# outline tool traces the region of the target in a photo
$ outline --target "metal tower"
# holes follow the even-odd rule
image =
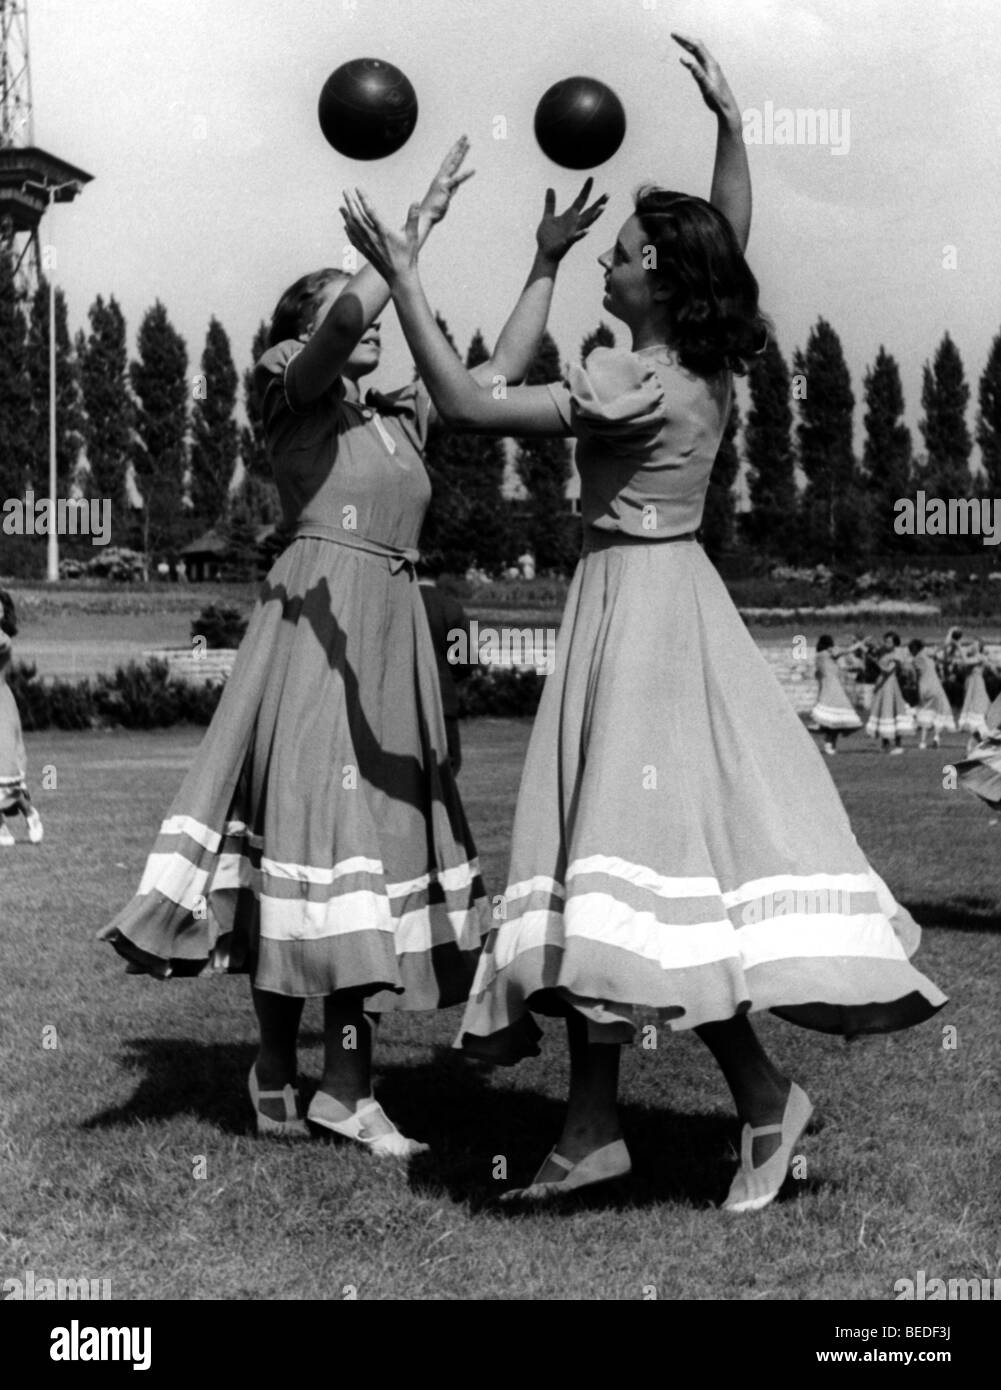
[[[42,215],[52,202],[70,202],[93,176],[35,146],[28,35],[27,0],[0,0],[0,254],[12,256],[21,292],[27,297],[33,293],[41,277],[41,258],[38,228]]]

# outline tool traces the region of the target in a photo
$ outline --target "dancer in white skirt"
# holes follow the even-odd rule
[[[987,658],[983,640],[978,638],[974,640],[970,647],[961,652],[958,662],[965,670],[964,697],[958,723],[959,730],[968,733],[967,757],[971,754],[979,741],[986,737],[988,728],[985,717],[991,703],[985,680],[985,672],[994,672],[994,668]]]
[[[930,733],[933,747],[939,748],[941,732],[956,732],[956,723],[951,706],[941,681],[934,656],[925,646],[922,640],[915,638],[907,645],[918,680],[918,695],[919,703],[916,714],[916,721],[920,732],[919,749],[924,751]]]
[[[885,633],[882,651],[878,664],[880,673],[875,685],[866,730],[871,737],[881,739],[884,750],[892,754],[903,754],[902,741],[903,735],[914,733],[915,725],[913,711],[904,698],[900,685],[899,675],[906,662],[900,650],[900,637],[895,631]]]
[[[642,189],[612,248],[601,255],[605,309],[629,327],[633,350],[596,348],[566,383],[495,391],[472,380],[436,324],[420,283],[416,218],[402,237],[386,228],[361,194],[346,200],[348,237],[386,277],[420,372],[444,418],[472,431],[506,435],[576,436],[585,548],[567,598],[553,673],[548,677],[528,750],[514,822],[505,915],[489,936],[464,1019],[462,1042],[472,1054],[508,1063],[539,1052],[534,1012],[567,1018],[571,1053],[570,1099],[563,1133],[531,1185],[511,1196],[541,1202],[626,1175],[632,1167],[616,1111],[619,1044],[632,1040],[636,1008],[649,1007],[672,1029],[697,1029],[722,1069],[742,1121],[741,1164],[724,1205],[735,1212],[760,1209],[776,1197],[813,1108],[804,1092],[769,1060],[747,1017],[766,1008],[804,1026],[845,1035],[904,1027],[928,1017],[946,1001],[909,963],[920,932],[865,860],[823,761],[696,539],[712,467],[731,410],[733,378],[766,341],[756,282],[742,255],[750,219],[749,182],[739,106],[703,45],[678,39],[692,56],[689,66],[720,123],[712,201],[656,188]]]
[[[0,620],[0,848],[12,848],[16,841],[6,821],[19,814],[25,818],[30,843],[38,844],[43,839],[43,827],[39,813],[32,803],[26,780],[26,757],[20,715],[16,702],[7,682],[7,677],[12,665],[12,637],[17,631],[12,602],[6,594],[2,594],[2,616]]]
[[[833,638],[827,633],[818,638],[816,649],[816,675],[819,685],[817,702],[809,713],[816,726],[824,732],[824,753],[834,755],[839,734],[852,732],[862,727],[862,722],[845,692],[838,663],[841,658],[858,653],[858,646],[841,649],[834,648]]]

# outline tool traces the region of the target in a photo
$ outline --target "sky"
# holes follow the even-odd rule
[[[851,371],[861,429],[863,374],[882,343],[901,365],[907,417],[919,449],[921,369],[947,329],[961,350],[973,399],[992,339],[1001,329],[1001,81],[1001,6],[994,0],[696,0],[115,0],[28,0],[35,143],[95,175],[74,204],[55,207],[43,229],[42,244],[53,245],[74,333],[97,294],[116,296],[126,314],[132,350],[142,314],[159,298],[188,343],[194,373],[212,314],[226,326],[240,370],[249,364],[251,338],[285,287],[308,269],[341,264],[346,242],[338,212],[341,188],[362,186],[385,216],[398,217],[421,195],[453,138],[468,133],[475,171],[421,255],[427,292],[464,350],[477,327],[493,341],[527,274],[546,187],[554,187],[561,206],[575,195],[584,176],[551,164],[536,145],[531,124],[536,101],[553,82],[576,73],[601,78],[619,94],[627,113],[627,137],[617,154],[595,172],[595,190],[610,193],[609,210],[561,267],[550,325],[564,359],[577,359],[580,341],[602,319],[600,255],[631,211],[631,193],[646,180],[708,196],[716,127],[669,36],[672,29],[700,38],[720,62],[743,111],[836,111],[840,144],[749,144],[755,208],[748,257],[787,360],[822,315],[840,334]],[[325,144],[315,115],[319,90],[334,67],[359,55],[382,58],[402,68],[418,91],[418,127],[402,150],[384,161],[350,162]],[[388,390],[411,376],[410,355],[390,311],[385,314],[383,363],[372,383]]]

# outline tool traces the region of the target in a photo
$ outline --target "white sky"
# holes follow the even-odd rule
[[[239,369],[248,365],[251,336],[284,287],[308,268],[340,263],[345,242],[337,209],[342,186],[361,184],[385,213],[399,215],[420,194],[454,136],[469,133],[476,171],[423,255],[426,284],[463,350],[477,326],[493,341],[531,260],[534,229],[548,183],[567,201],[584,177],[550,164],[533,142],[532,115],[539,96],[555,80],[581,71],[607,81],[623,99],[630,128],[619,154],[596,172],[596,189],[613,195],[606,215],[561,271],[551,328],[565,358],[576,358],[580,340],[601,317],[600,254],[631,210],[630,192],[643,180],[708,193],[715,125],[668,39],[671,28],[702,38],[724,66],[741,107],[848,109],[852,144],[844,157],[820,146],[751,146],[756,211],[748,255],[787,359],[820,314],[833,323],[846,349],[861,417],[862,373],[882,342],[901,364],[908,420],[917,437],[922,367],[947,328],[960,348],[974,397],[991,339],[1001,328],[998,216],[1001,203],[1001,9],[996,0],[677,0],[92,0],[29,0],[36,143],[96,175],[76,204],[55,209],[42,241],[55,243],[74,332],[96,294],[115,294],[126,313],[132,347],[142,312],[159,296],[197,362],[213,312],[229,331]],[[354,164],[331,151],[317,128],[316,98],[329,71],[356,55],[380,57],[400,65],[417,89],[421,116],[410,143],[389,160]],[[409,354],[391,314],[386,314],[381,387],[410,377]],[[508,139],[492,138],[496,115],[507,117]],[[945,246],[956,247],[957,269],[942,268]]]

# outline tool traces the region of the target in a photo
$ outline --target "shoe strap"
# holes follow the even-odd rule
[[[572,1171],[577,1165],[571,1161],[560,1155],[554,1149],[548,1157],[547,1161],[568,1172]],[[544,1186],[547,1184],[539,1184]]]
[[[783,1134],[783,1126],[781,1123],[758,1127],[746,1127],[750,1132],[750,1136],[752,1139],[772,1134]]]

